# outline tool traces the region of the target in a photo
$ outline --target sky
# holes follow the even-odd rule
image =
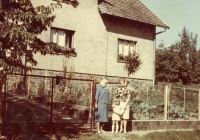
[[[199,51],[200,47],[200,0],[139,0],[144,4],[167,25],[171,28],[167,29],[166,32],[157,35],[156,38],[156,47],[163,41],[165,47],[167,47],[179,40],[181,38],[177,35],[182,32],[183,27],[187,27],[186,28],[189,32],[193,32],[194,35],[198,33],[197,44],[197,48]],[[157,27],[155,32],[158,32],[164,30],[164,28]]]

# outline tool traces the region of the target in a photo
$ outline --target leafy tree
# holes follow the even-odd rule
[[[128,55],[126,56],[124,56],[125,64],[125,66],[124,67],[128,74],[128,78],[130,75],[130,74],[134,74],[138,69],[139,71],[140,66],[142,63],[142,61],[141,61],[139,56],[138,53],[134,52],[135,51],[131,52],[129,51]]]
[[[192,75],[192,79],[191,83],[198,84],[200,83],[200,50],[198,50],[195,54],[194,56],[193,54],[194,60],[195,58],[195,63],[193,69]]]
[[[54,43],[48,42],[44,42],[36,36],[42,33],[42,31],[46,31],[48,27],[50,27],[55,18],[55,15],[51,15],[55,8],[61,8],[62,4],[59,2],[52,3],[47,6],[41,6],[33,7],[31,0],[1,0],[0,3],[0,69],[1,67],[0,74],[0,103],[2,100],[2,86],[4,83],[4,72],[2,71],[7,71],[7,69],[12,69],[12,71],[19,72],[23,69],[27,69],[32,68],[26,66],[23,62],[26,57],[26,61],[34,66],[38,63],[34,58],[34,53],[40,53],[43,55],[50,54],[54,55],[59,54],[69,55],[68,54],[75,50],[66,49]],[[77,0],[63,0],[64,3],[70,4],[75,7],[79,4]],[[2,113],[1,109],[1,102],[0,105],[0,113]],[[0,115],[0,121],[2,115]]]
[[[178,53],[174,48],[174,46],[168,47],[170,48],[164,48],[160,46],[156,51],[156,81],[163,82],[178,82],[179,80],[179,65],[180,59],[177,55]]]
[[[159,44],[161,45],[156,50],[156,81],[165,82],[170,82],[175,83],[180,82],[184,84],[184,85],[187,84],[196,83],[200,82],[197,76],[200,73],[198,60],[200,56],[197,52],[196,48],[197,42],[197,35],[194,36],[193,33],[189,33],[189,30],[188,32],[184,26],[182,33],[179,34],[180,40],[177,41],[173,44],[167,48],[162,46],[164,45],[163,44]]]
[[[42,33],[42,31],[46,31],[48,27],[50,27],[55,18],[55,15],[51,15],[55,8],[61,8],[62,6],[60,2],[54,3],[49,4],[51,5],[45,6],[41,6],[33,7],[33,6],[30,0],[1,0],[0,19],[0,62],[0,66],[4,68],[4,69],[11,68],[16,71],[22,68],[27,68],[23,63],[25,56],[26,58],[26,62],[28,62],[34,66],[38,63],[34,58],[34,53],[41,53],[42,55],[51,54],[56,54],[61,53],[65,55],[69,54],[71,50],[62,48],[54,43],[45,42],[38,38],[37,35]],[[63,2],[77,6],[78,2],[75,0],[63,0]]]

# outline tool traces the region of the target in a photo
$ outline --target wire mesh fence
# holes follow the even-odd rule
[[[26,75],[17,75],[7,74],[6,79],[6,94],[5,98],[6,104],[6,112],[4,116],[6,121],[25,122],[56,122],[80,125],[89,125],[90,128],[93,122],[94,100],[95,90],[99,83],[95,83],[93,80],[81,79],[69,79],[55,76],[51,77],[46,76]],[[128,84],[131,96],[129,103],[130,109],[130,120],[199,120],[199,88],[179,87],[160,85],[151,85],[134,82]],[[108,115],[110,119],[112,115],[112,105],[114,96],[119,83],[115,82],[109,82],[107,86],[110,96],[109,95]]]
[[[194,88],[175,87],[174,87],[169,87],[169,91],[168,108],[169,111],[168,115],[168,119],[172,120],[176,119],[187,120],[197,120],[198,118],[198,102],[199,90]]]
[[[16,75],[6,74],[6,81],[4,101],[4,108],[5,112],[4,117],[4,121],[7,126],[14,126],[9,128],[9,131],[20,129],[18,125],[14,127],[17,124],[22,123],[24,127],[29,125],[33,123],[43,125],[39,127],[50,126],[45,124],[52,123],[57,124],[56,126],[61,128],[61,125],[57,125],[62,123],[62,128],[73,127],[77,129],[87,129],[91,130],[92,124],[92,102],[93,82],[92,80],[82,79],[70,79],[59,77],[38,76],[34,75]]]
[[[198,109],[199,103],[199,90],[198,88],[180,87],[176,87],[161,85],[148,85],[137,83],[130,83],[128,86],[131,96],[129,103],[130,109],[130,120],[198,120],[199,108]],[[112,101],[116,90],[119,85],[117,84],[119,83],[108,83],[108,87],[110,95],[109,104],[109,116],[111,116],[112,112]]]

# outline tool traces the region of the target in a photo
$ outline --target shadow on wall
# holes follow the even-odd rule
[[[154,39],[155,30],[155,26],[148,24],[147,24],[140,22],[127,19],[119,17],[113,16],[102,14],[101,16],[104,24],[107,29],[108,32],[130,36],[131,36],[144,39],[151,40],[153,41]]]

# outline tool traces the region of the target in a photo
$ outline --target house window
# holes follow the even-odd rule
[[[118,60],[122,60],[123,61],[124,60],[124,56],[127,56],[130,50],[131,54],[133,51],[136,52],[136,42],[134,41],[125,40],[121,39],[118,39]]]
[[[57,43],[57,45],[68,48],[73,48],[73,39],[74,31],[72,31],[61,29],[55,28],[51,28],[51,36],[50,41],[56,43]]]

